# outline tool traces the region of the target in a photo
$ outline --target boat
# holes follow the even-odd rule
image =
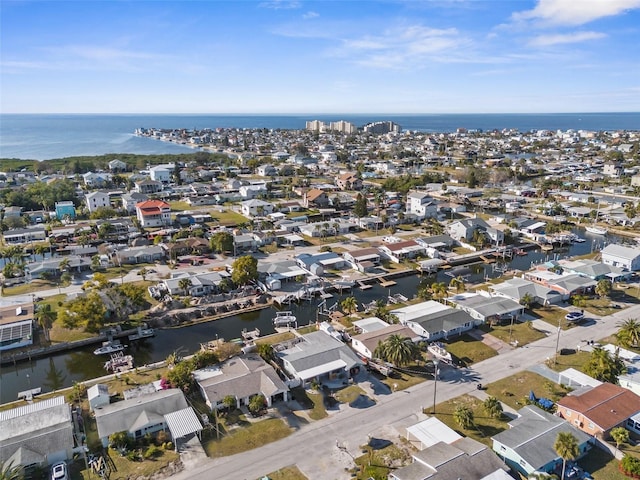
[[[519,256],[526,256],[527,254],[527,253],[524,249],[520,248],[515,248],[514,251],[515,254]]]
[[[436,359],[451,362],[452,360],[451,354],[447,351],[445,345],[440,342],[434,342],[428,345],[427,349]]]
[[[111,340],[102,343],[102,346],[93,351],[94,355],[99,355],[110,354],[122,351],[126,347],[117,340]]]
[[[134,334],[128,336],[129,341],[134,341],[138,340],[155,336],[155,332],[153,328],[146,328],[138,327],[137,332]]]
[[[586,226],[585,229],[587,232],[598,235],[605,235],[609,232],[606,228],[597,226]]]
[[[133,368],[133,355],[124,355],[123,352],[118,352],[111,355],[111,359],[104,363],[104,367],[107,371],[114,372],[119,372]]]
[[[289,326],[297,323],[297,318],[293,315],[291,311],[281,311],[276,313],[276,315],[272,321],[274,326],[278,327],[285,326]]]

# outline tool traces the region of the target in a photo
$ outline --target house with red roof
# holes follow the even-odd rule
[[[577,428],[593,436],[603,439],[608,437],[611,429],[620,426],[626,427],[627,420],[640,412],[640,396],[625,388],[609,383],[605,383],[576,395],[580,390],[558,401],[558,414]]]
[[[142,227],[159,227],[166,226],[171,224],[171,211],[169,203],[159,200],[147,200],[136,204],[136,215]]]

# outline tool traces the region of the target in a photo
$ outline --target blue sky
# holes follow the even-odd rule
[[[0,5],[0,110],[5,113],[480,113],[640,111],[640,0],[472,0],[306,1],[302,0],[149,2],[143,1],[2,1]]]

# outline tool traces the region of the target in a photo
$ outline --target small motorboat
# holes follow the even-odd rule
[[[112,354],[124,350],[125,346],[126,345],[122,345],[120,341],[116,340],[102,342],[102,346],[93,351],[94,355],[99,355]]]

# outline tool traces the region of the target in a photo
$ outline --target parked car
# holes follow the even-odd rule
[[[565,315],[565,319],[570,322],[578,322],[584,319],[584,312],[582,311],[574,311]]]
[[[52,465],[51,470],[51,480],[69,480],[68,472],[67,470],[67,466],[65,462],[59,462]]]

